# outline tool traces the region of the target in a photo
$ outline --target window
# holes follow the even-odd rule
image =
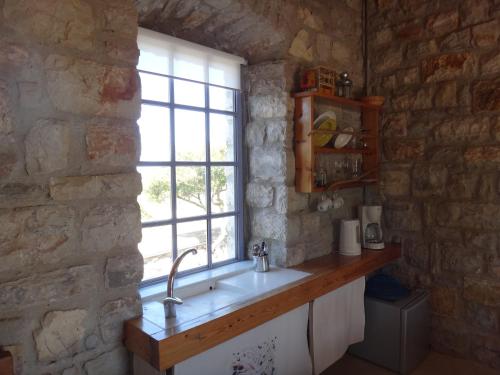
[[[142,177],[143,190],[138,199],[141,208],[142,224],[142,240],[138,247],[144,258],[144,282],[153,282],[166,277],[175,258],[190,248],[196,248],[198,253],[185,258],[179,268],[180,273],[191,273],[243,259],[242,216],[242,141],[240,91],[240,65],[245,62],[240,58],[144,29],[140,29],[138,40],[141,53],[138,67],[142,85],[142,112],[138,122],[141,138],[141,154],[138,170]]]

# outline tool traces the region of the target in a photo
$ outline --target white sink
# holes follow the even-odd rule
[[[165,292],[143,299],[143,308],[144,316],[161,327],[177,325],[213,312],[235,303],[241,303],[277,289],[310,275],[309,273],[288,269],[272,267],[269,272],[259,273],[249,270],[228,277],[214,278],[183,287],[178,290],[174,289],[174,295],[183,299],[184,303],[176,306],[177,317],[166,320],[164,316],[163,300],[166,296]]]

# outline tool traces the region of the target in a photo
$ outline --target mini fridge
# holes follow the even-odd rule
[[[364,341],[350,346],[349,353],[356,356],[401,374],[408,374],[417,367],[420,362],[425,358],[429,351],[430,333],[430,327],[431,321],[430,317],[429,292],[420,290],[412,292],[408,297],[394,302],[385,301],[380,299],[365,296],[365,314],[366,318],[365,329],[365,337]]]

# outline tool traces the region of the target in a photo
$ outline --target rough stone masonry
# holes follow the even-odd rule
[[[492,0],[434,1],[405,1],[379,0],[370,2],[369,16],[370,80],[372,93],[386,96],[383,142],[384,156],[382,175],[382,191],[385,197],[385,217],[388,233],[402,238],[404,256],[395,273],[410,285],[428,288],[432,292],[433,332],[432,346],[437,350],[479,361],[500,369],[500,253],[499,249],[500,207],[499,163],[500,159],[500,2]]]
[[[132,1],[56,0],[0,0],[0,345],[14,353],[16,374],[96,374],[121,375],[127,372],[127,354],[121,343],[123,321],[140,314],[141,308],[136,289],[142,277],[143,261],[136,247],[140,237],[140,212],[135,199],[141,189],[140,177],[135,170],[140,147],[136,121],[140,113],[139,82],[136,67],[138,52],[136,44],[137,12]]]

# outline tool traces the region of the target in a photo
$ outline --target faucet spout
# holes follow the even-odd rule
[[[176,312],[175,305],[184,303],[180,298],[174,296],[174,281],[178,271],[178,268],[181,262],[187,255],[191,253],[196,256],[197,250],[193,248],[193,249],[188,250],[176,258],[172,266],[168,277],[167,288],[167,298],[163,301],[164,305],[165,315],[166,319],[171,318],[176,316]]]

